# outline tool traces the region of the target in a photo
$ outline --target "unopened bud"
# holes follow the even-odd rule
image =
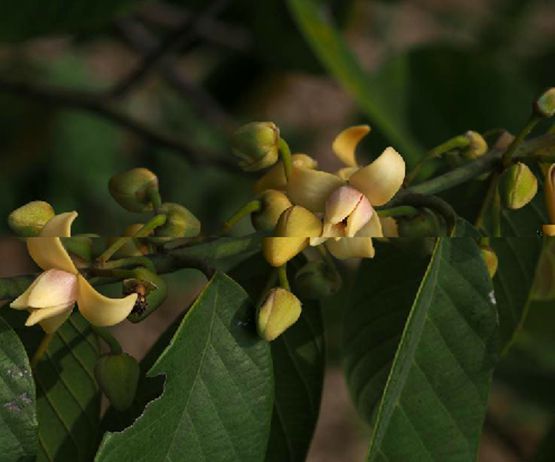
[[[135,358],[125,353],[118,354],[108,354],[99,358],[94,369],[96,379],[99,386],[116,410],[123,411],[129,408],[132,404],[136,393],[140,372],[140,368]]]
[[[49,220],[55,215],[55,211],[49,203],[42,201],[32,201],[10,213],[8,219],[8,224],[12,231],[18,235],[24,237],[30,237],[37,236]]]
[[[487,143],[481,134],[477,132],[473,131],[468,131],[464,134],[469,141],[469,146],[462,152],[462,156],[467,159],[476,159],[482,156],[487,153],[488,147]]]
[[[134,323],[142,321],[156,310],[167,297],[167,284],[162,277],[145,268],[139,268],[135,270],[135,277],[123,281],[123,294],[128,295],[134,293],[138,295],[135,305],[131,313],[128,317],[128,320]]]
[[[283,191],[287,190],[287,181],[283,164],[282,162],[279,162],[266,172],[256,183],[254,187],[255,192],[259,193],[269,189],[273,189]],[[316,169],[318,164],[316,160],[306,154],[296,153],[291,156],[293,168],[297,168]]]
[[[555,225],[555,164],[549,165],[549,167],[545,175],[545,181],[544,188],[546,204],[547,211],[550,221],[550,223]]]
[[[177,203],[168,203],[162,203],[158,213],[166,215],[167,219],[165,224],[157,229],[156,235],[164,237],[185,238],[197,237],[201,231],[201,223],[188,209]]]
[[[486,265],[490,278],[493,279],[497,271],[498,267],[498,257],[492,249],[488,247],[481,247],[481,254],[484,261]]]
[[[522,208],[532,200],[537,192],[538,184],[535,176],[528,166],[523,163],[519,162],[509,167],[501,176],[499,186],[499,193],[505,207],[514,210]]]
[[[308,246],[310,237],[320,237],[322,230],[322,224],[319,218],[308,210],[300,206],[292,206],[283,212],[279,219],[274,232],[274,237],[264,238],[263,243],[263,252],[264,256],[270,265],[277,267],[281,266],[301,252]]]
[[[113,198],[124,208],[133,212],[145,212],[152,211],[154,207],[151,201],[151,197],[152,191],[158,191],[158,178],[154,173],[145,168],[135,168],[130,170],[116,175],[111,178],[109,182],[109,190]]]
[[[536,101],[534,105],[535,112],[542,117],[547,118],[552,117],[555,113],[555,87],[552,87],[543,93]]]
[[[301,313],[301,302],[294,294],[287,290],[282,288],[274,288],[269,293],[261,307],[259,309],[257,315],[257,327],[260,337],[268,341],[272,341],[284,332],[297,321]]]
[[[284,211],[292,206],[291,202],[283,192],[275,190],[267,190],[261,194],[259,199],[261,204],[261,209],[251,215],[251,220],[255,229],[259,231],[273,231],[281,215]]]
[[[329,265],[322,261],[311,261],[304,265],[295,275],[295,286],[302,298],[311,299],[320,299],[328,297],[338,292],[342,284],[342,280],[340,274],[335,270],[329,267]]]
[[[234,154],[239,160],[239,166],[246,171],[257,171],[272,166],[277,162],[279,153],[279,141],[280,139],[278,126],[271,122],[253,122],[240,127],[234,134],[232,140],[232,150]]]

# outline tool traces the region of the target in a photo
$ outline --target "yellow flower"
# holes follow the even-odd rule
[[[71,314],[74,304],[77,303],[80,312],[90,323],[99,326],[108,326],[116,324],[124,320],[132,310],[137,298],[137,294],[132,294],[120,299],[109,298],[97,292],[79,272],[68,253],[63,246],[60,238],[71,236],[71,224],[77,216],[76,212],[58,214],[47,222],[38,237],[27,239],[27,247],[30,255],[40,268],[44,270],[35,280],[28,289],[9,305],[15,309],[27,309],[30,313],[25,325],[29,326],[39,323],[46,332],[51,333],[58,329]]]
[[[282,288],[275,288],[270,291],[261,307],[259,308],[257,318],[257,327],[259,335],[264,339],[268,341],[272,341],[280,335],[299,319],[301,312],[301,302],[294,294],[287,290]]]
[[[360,167],[356,159],[355,151],[358,144],[370,130],[369,126],[363,125],[349,128],[340,133],[333,142],[332,149],[345,166],[334,175],[329,173],[312,169],[300,168],[294,169],[288,188],[288,195],[293,203],[304,207],[316,213],[324,212],[323,234],[318,239],[311,239],[311,245],[317,245],[325,242],[328,249],[335,257],[341,259],[357,257],[369,258],[375,256],[371,237],[383,237],[380,221],[373,207],[386,204],[398,191],[403,183],[405,175],[405,163],[402,157],[391,147],[386,148],[380,156],[367,166]]]

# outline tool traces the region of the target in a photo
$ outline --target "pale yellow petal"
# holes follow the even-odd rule
[[[56,318],[63,314],[65,315],[70,314],[73,308],[74,302],[69,304],[60,305],[47,308],[31,309],[30,314],[25,323],[26,326],[32,326],[38,323],[52,318]]]
[[[348,181],[351,176],[357,171],[360,169],[357,167],[346,167],[338,170],[335,174],[340,178],[345,181]]]
[[[278,163],[268,170],[255,184],[254,188],[255,192],[260,193],[266,190],[271,189],[285,191],[287,187],[287,183],[282,161]],[[317,166],[317,161],[306,154],[298,153],[292,155],[292,161],[293,167],[300,168],[315,169]]]
[[[28,238],[27,243],[28,252],[38,266],[44,270],[48,270],[53,268],[72,273],[77,273],[77,270],[69,255],[63,246],[60,237],[71,237],[71,224],[77,216],[77,212],[69,212],[54,216],[45,226],[38,237]]]
[[[377,206],[384,205],[395,195],[402,185],[405,177],[405,162],[398,152],[389,146],[377,159],[367,166],[360,169],[350,177],[349,183],[364,194],[370,201],[372,205]]]
[[[309,245],[309,238],[297,237],[269,237],[263,239],[263,254],[266,260],[271,266],[276,267],[282,266],[301,252]]]
[[[52,333],[56,331],[70,316],[72,314],[72,310],[67,310],[56,316],[51,317],[43,320],[39,324],[46,333]]]
[[[323,212],[325,207],[326,200],[332,192],[344,184],[344,181],[332,174],[321,171],[302,168],[294,168],[292,174],[288,187],[288,194],[292,203],[302,206],[314,212]]]
[[[37,284],[40,277],[40,274],[23,293],[10,303],[11,308],[20,310],[22,309],[26,309],[29,307],[28,300],[31,293],[34,288]]]
[[[77,286],[77,276],[74,274],[55,269],[51,269],[42,273],[37,279],[36,284],[28,297],[27,303],[30,308],[46,308],[63,305],[73,304],[77,298],[78,287]]]
[[[542,228],[543,232],[544,235],[550,237],[555,237],[555,224],[544,224]]]
[[[398,225],[394,217],[384,217],[379,219],[380,221],[383,232],[384,237],[390,238],[393,237],[399,237]]]
[[[356,148],[361,140],[370,132],[370,127],[367,125],[361,125],[348,128],[342,131],[333,141],[332,148],[337,157],[348,167],[355,167],[358,165],[356,159]]]
[[[374,258],[375,252],[371,237],[354,237],[350,238],[346,237],[338,240],[329,240],[325,242],[326,247],[333,256],[338,259],[361,258]]]
[[[78,275],[79,290],[77,302],[80,313],[92,324],[98,326],[109,326],[117,324],[124,320],[129,315],[133,308],[137,299],[137,294],[131,294],[123,298],[110,298],[103,295],[93,288],[83,276]]]
[[[366,225],[362,227],[356,235],[356,237],[379,237],[379,238],[384,236],[380,219],[377,213],[373,213],[372,217]]]

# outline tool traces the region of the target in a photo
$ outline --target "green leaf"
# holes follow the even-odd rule
[[[98,343],[87,322],[78,314],[74,314],[55,334],[43,359],[37,366],[35,373],[37,392],[37,410],[39,426],[39,449],[36,461],[64,460],[75,462],[90,461],[97,447],[100,409],[100,396],[93,372],[99,353]]]
[[[391,367],[375,419],[368,460],[474,460],[485,413],[492,372],[496,356],[496,339],[497,325],[496,314],[491,301],[492,287],[478,247],[474,240],[467,238],[440,238],[437,242],[409,312]],[[388,295],[380,297],[380,303],[392,303],[401,291],[393,287]],[[404,301],[392,304],[402,317],[409,296]],[[406,279],[401,265],[394,286]],[[377,308],[361,305],[359,309],[373,310]],[[380,274],[372,273],[371,277],[379,279]],[[412,264],[408,259],[404,264]],[[414,290],[413,284],[408,290]]]
[[[271,343],[275,388],[274,404],[270,435],[265,461],[285,462],[304,461],[308,451],[316,425],[319,413],[325,366],[325,353],[321,307],[315,301],[303,301],[303,308],[301,316],[297,322]],[[245,288],[253,300],[259,299],[273,270],[261,255],[257,253],[232,271],[233,278]],[[297,261],[288,264],[290,274],[294,273]],[[294,291],[294,281],[291,277]]]
[[[330,22],[329,15],[321,6],[320,2],[313,0],[288,0],[288,6],[299,27],[315,53],[327,69],[354,98],[360,107],[368,116],[372,124],[376,125],[383,133],[403,154],[409,165],[414,165],[420,154],[420,148],[406,127],[403,118],[397,116],[392,106],[401,107],[397,100],[392,105],[382,96],[383,89],[378,80],[374,81],[367,75],[339,32]]]
[[[147,405],[144,412],[132,426],[119,433],[107,433],[96,458],[98,462],[146,459],[153,462],[167,460],[259,461],[264,458],[269,431],[273,398],[273,377],[269,345],[255,337],[252,324],[253,311],[247,295],[233,280],[217,272],[185,317],[169,345],[148,373],[150,377],[162,374],[166,376],[165,388],[161,397]]]
[[[105,0],[100,0],[92,2],[84,0],[51,0],[47,2],[37,2],[33,0],[7,0],[2,3],[2,14],[0,18],[0,40],[9,41],[19,41],[40,35],[82,31],[97,28],[105,24],[116,15],[123,13],[134,3],[138,3],[137,0],[121,0],[117,1]]]
[[[0,419],[2,431],[0,433],[0,460],[16,460],[21,461],[34,460],[36,452],[37,434],[37,419],[35,407],[35,389],[30,366],[25,349],[17,335],[4,320],[0,317]]]
[[[379,245],[374,259],[363,261],[357,275],[351,298],[345,310],[343,324],[343,344],[344,364],[347,381],[354,403],[362,417],[368,422],[372,421],[373,416],[382,394],[409,310],[429,261],[429,256],[419,255],[402,247],[413,242],[406,239],[396,239],[394,245]]]

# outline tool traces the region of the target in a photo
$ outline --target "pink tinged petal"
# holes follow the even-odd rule
[[[92,324],[98,326],[111,326],[119,323],[125,319],[129,315],[133,308],[137,299],[137,294],[132,294],[125,297],[116,299],[107,297],[95,290],[83,276],[78,275],[79,290],[78,295],[77,302],[80,313]]]
[[[69,212],[54,216],[45,226],[38,237],[27,238],[27,244],[28,252],[38,266],[44,270],[57,269],[71,273],[77,273],[77,270],[69,255],[63,246],[60,237],[71,237],[71,224],[77,216],[77,212]]]
[[[370,131],[370,127],[367,125],[361,125],[359,126],[354,126],[346,129],[337,136],[333,142],[332,148],[337,157],[348,167],[357,167],[356,155],[355,151],[359,143]]]
[[[306,208],[314,212],[323,212],[325,207],[326,200],[332,192],[344,184],[344,181],[332,174],[321,171],[302,168],[293,168],[291,179],[288,184],[288,188],[287,192],[292,203]]]
[[[361,192],[347,185],[340,187],[330,194],[325,205],[325,214],[324,221],[333,224],[339,223],[346,219],[355,209],[364,196]]]
[[[372,217],[374,213],[372,206],[366,197],[362,196],[361,200],[357,205],[354,210],[347,219],[347,222],[345,230],[345,235],[348,237],[353,237],[369,222]]]
[[[330,240],[325,243],[326,247],[333,256],[338,259],[363,258],[374,258],[375,252],[371,238],[367,237],[353,237],[351,238],[342,238],[338,240]]]
[[[65,318],[67,318],[73,309],[74,303],[67,304],[55,306],[47,308],[30,309],[30,314],[26,321],[25,326],[32,326],[40,322],[43,322],[48,319],[57,318],[61,315],[65,315]]]
[[[398,191],[402,185],[405,177],[405,162],[398,152],[389,146],[377,159],[367,166],[360,169],[350,177],[349,183],[364,194],[370,201],[373,206],[378,206],[386,204]]]
[[[375,237],[380,238],[384,236],[380,219],[377,213],[373,213],[372,217],[368,223],[360,229],[356,235],[356,237]]]
[[[55,269],[51,269],[42,273],[36,280],[36,284],[28,297],[27,303],[29,308],[47,308],[56,306],[72,304],[76,302],[78,290],[77,278],[74,274]]]

